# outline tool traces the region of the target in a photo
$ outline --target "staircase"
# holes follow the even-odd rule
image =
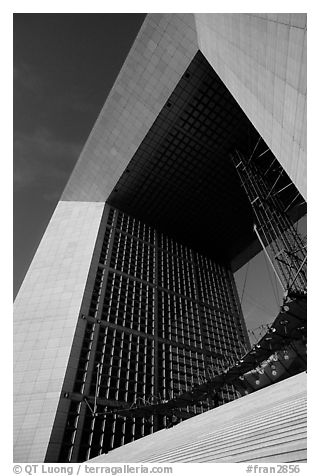
[[[306,384],[307,377],[305,372],[265,388],[185,421],[170,429],[162,430],[116,449],[107,454],[99,456],[89,461],[97,463],[130,462],[148,463],[159,462],[182,463],[207,463],[268,462],[291,463],[306,462],[306,435],[307,429]]]

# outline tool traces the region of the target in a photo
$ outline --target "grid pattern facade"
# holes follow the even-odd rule
[[[87,313],[81,316],[86,323],[72,393],[67,395],[69,407],[59,461],[83,461],[161,429],[170,423],[172,416],[164,416],[121,418],[114,413],[115,407],[158,402],[169,399],[201,382],[213,372],[218,371],[217,356],[226,359],[236,357],[247,342],[246,331],[242,319],[232,275],[227,268],[216,263],[122,212],[107,206],[108,214],[103,238],[100,243],[99,260]],[[211,400],[207,400],[183,409],[190,416],[210,409]],[[232,386],[225,386],[220,394],[225,402],[236,398],[236,393]]]

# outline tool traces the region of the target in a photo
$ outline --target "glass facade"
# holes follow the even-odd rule
[[[172,398],[200,383],[217,371],[226,361],[234,359],[241,354],[248,341],[232,274],[227,267],[217,263],[156,230],[116,209],[107,206],[107,214],[104,227],[101,231],[101,240],[97,242],[98,263],[94,270],[94,281],[87,306],[88,312],[82,315],[83,337],[79,345],[79,351],[72,392],[67,395],[68,406],[63,439],[60,452],[59,461],[84,461],[165,427],[171,422],[172,415],[162,416],[124,418],[116,414],[116,408],[139,404],[155,403]],[[207,410],[212,406],[209,399],[183,409],[189,417]],[[224,402],[232,400],[238,396],[232,386],[225,386],[221,393]]]

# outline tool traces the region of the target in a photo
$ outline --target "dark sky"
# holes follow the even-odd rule
[[[17,292],[74,165],[145,17],[145,14],[14,14],[14,270],[14,297]],[[261,254],[236,274],[236,280],[248,327],[252,329],[263,323],[272,322],[277,313],[281,294],[264,256]],[[302,219],[304,232],[306,221]],[[243,287],[245,280],[246,285],[243,293]]]
[[[145,14],[14,14],[14,177],[13,218],[14,231],[14,296],[16,295],[49,220],[82,148],[101,109],[145,17]]]

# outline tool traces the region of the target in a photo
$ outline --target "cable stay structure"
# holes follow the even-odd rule
[[[243,356],[216,356],[216,365],[207,368],[205,374],[185,392],[166,400],[153,395],[146,400],[140,399],[131,404],[124,402],[110,401],[94,396],[83,397],[93,417],[107,418],[114,415],[119,418],[131,418],[142,417],[147,419],[158,415],[171,417],[171,422],[179,422],[193,416],[192,406],[204,401],[211,402],[211,408],[219,405],[219,393],[225,385],[233,385],[240,397],[306,370],[307,366],[307,254],[306,241],[298,232],[289,214],[292,208],[306,205],[299,193],[295,191],[293,184],[269,149],[261,150],[263,141],[259,138],[252,152],[248,157],[238,150],[234,151],[231,158],[243,189],[250,202],[254,218],[253,229],[283,291],[283,297],[278,314],[271,324],[260,326],[264,332],[259,334],[259,339],[248,351],[244,348]],[[102,362],[97,369],[97,388],[103,369]],[[98,413],[98,407],[106,410]]]
[[[279,195],[293,185],[291,181],[285,185],[280,181],[285,173],[271,153],[269,149],[263,153],[259,152],[259,140],[249,158],[237,150],[233,153],[231,157],[243,188],[250,203],[254,218],[253,229],[270,264],[285,294],[307,292],[307,248],[306,241],[300,236],[288,214],[289,210],[294,204],[300,194],[294,193],[294,197],[287,206]],[[273,158],[267,168],[262,169],[259,165],[262,156],[264,156],[263,164],[268,164],[265,157],[268,152]]]

